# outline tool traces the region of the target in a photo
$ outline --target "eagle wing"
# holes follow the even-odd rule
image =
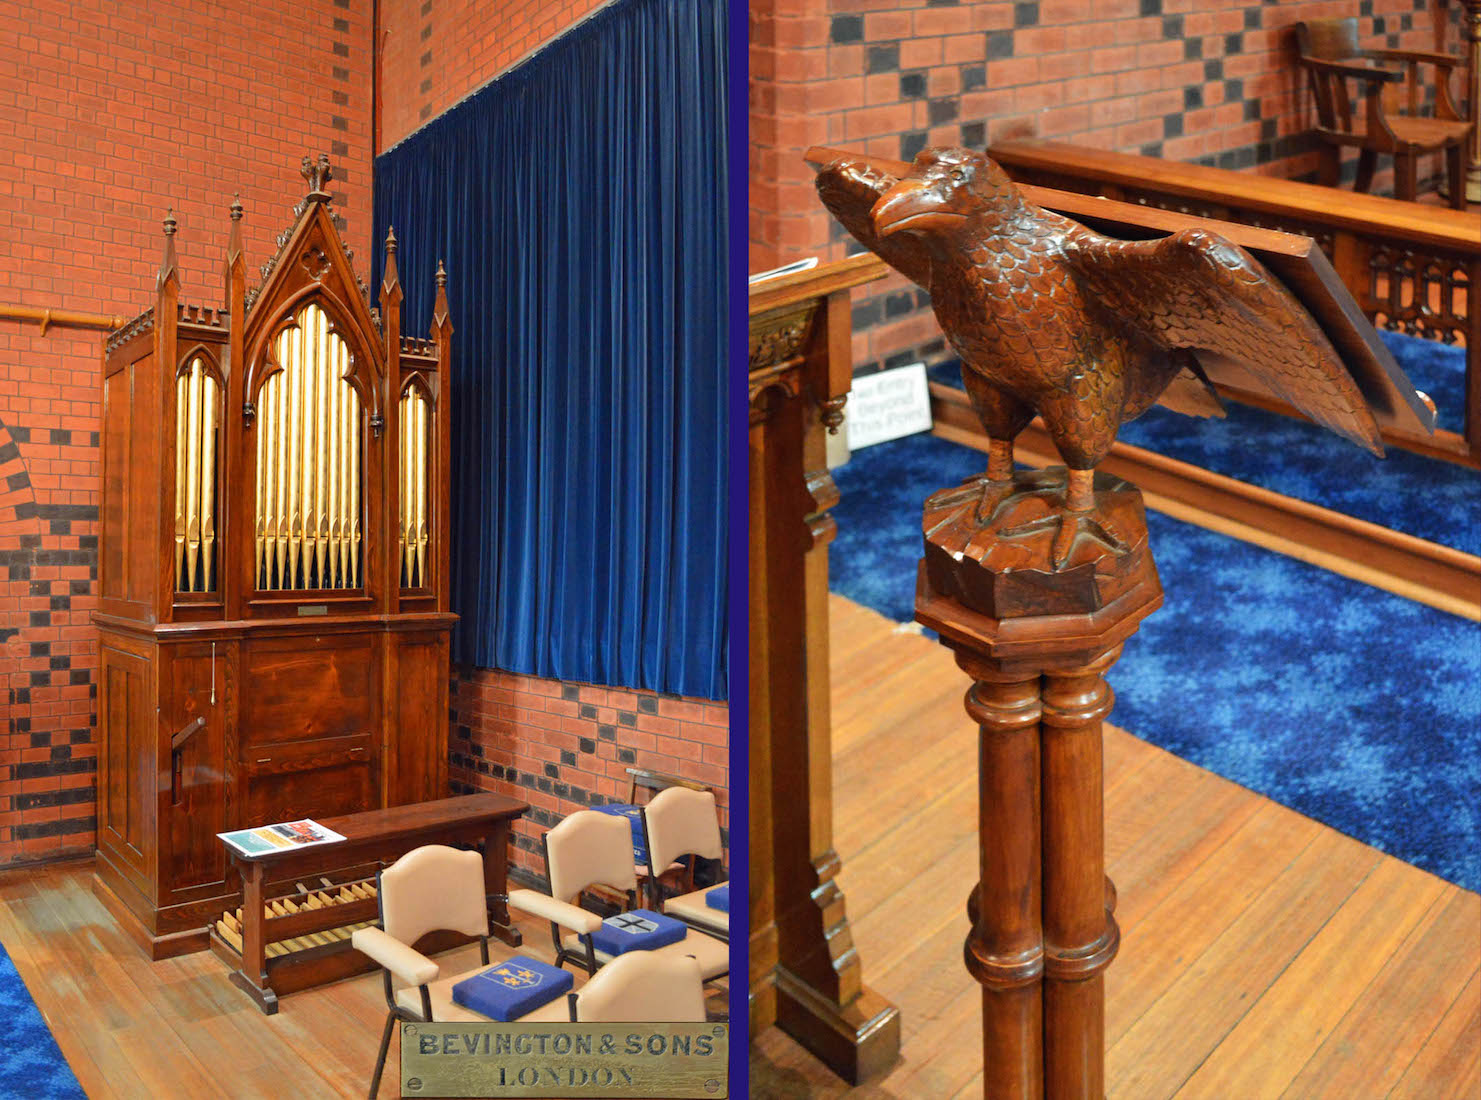
[[[1091,298],[1159,346],[1201,349],[1236,360],[1307,417],[1379,455],[1383,454],[1378,427],[1366,401],[1323,332],[1296,299],[1249,254],[1218,235],[1201,229],[1184,229],[1162,239],[1147,241],[1117,241],[1079,227],[1065,238],[1063,254]]]
[[[820,197],[827,208],[860,243],[917,284],[929,290],[931,273],[931,256],[917,236],[900,233],[882,239],[875,233],[870,211],[881,196],[898,181],[898,177],[862,161],[839,160],[829,164],[818,173],[816,184]]]

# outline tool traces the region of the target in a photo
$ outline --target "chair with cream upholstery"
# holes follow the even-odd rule
[[[591,935],[601,923],[601,919],[578,905],[583,892],[593,887],[604,887],[624,898],[623,912],[636,906],[638,884],[632,859],[631,830],[625,819],[588,811],[572,813],[546,835],[544,842],[551,897],[527,889],[510,892],[509,905],[550,919],[559,965],[571,959],[592,975],[615,958],[594,946]],[[694,956],[706,981],[725,975],[729,971],[728,944],[690,929],[685,939],[647,953]]]
[[[584,811],[569,815],[542,838],[551,893],[547,895],[528,889],[510,891],[509,905],[550,921],[557,967],[572,959],[590,974],[595,974],[599,961],[590,937],[601,925],[601,917],[580,907],[581,895],[589,886],[600,883],[626,893],[626,908],[632,908],[636,883],[635,874],[630,874],[631,882],[607,881],[609,870],[619,859],[632,869],[631,828],[625,818]],[[552,859],[552,846],[559,854],[559,859]]]
[[[382,966],[388,1013],[369,1094],[372,1099],[376,1096],[396,1021],[477,1021],[485,1018],[452,1002],[452,986],[490,966],[488,950],[489,930],[483,859],[478,851],[464,851],[441,845],[427,845],[407,853],[378,875],[380,926],[355,930],[352,945]],[[479,937],[482,967],[443,978],[439,964],[412,947],[426,933],[445,930]],[[568,1021],[570,1017],[565,998],[559,997],[521,1018],[532,1021]]]
[[[646,768],[630,766],[625,769],[630,779],[630,792],[627,804],[638,811],[637,836],[642,837],[641,812],[644,805],[640,798],[646,797],[649,801],[663,791],[673,787],[681,787],[700,792],[712,792],[713,788],[686,778]],[[694,889],[691,865],[676,861],[663,866],[655,878],[646,858],[637,859],[635,868],[641,892],[650,897],[655,889],[661,890],[665,884],[677,886],[683,894]]]
[[[712,792],[675,787],[660,791],[642,810],[651,867],[666,866],[675,861],[686,859],[693,861],[696,857],[718,861],[723,855],[715,798]],[[711,886],[664,900],[660,891],[651,900],[654,908],[702,930],[728,939],[728,912],[712,908],[706,903],[705,894],[717,887]]]
[[[700,966],[694,957],[657,951],[634,951],[620,956],[604,967],[580,990],[569,995],[572,1022],[703,1022],[707,1018]]]

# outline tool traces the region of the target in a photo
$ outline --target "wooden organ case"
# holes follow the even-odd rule
[[[240,203],[232,204],[223,309],[182,304],[172,217],[167,218],[156,304],[104,343],[97,723],[100,735],[95,889],[158,959],[207,947],[209,926],[240,896],[218,832],[302,817],[324,818],[446,796],[449,639],[447,532],[449,318],[441,266],[430,340],[402,337],[394,234],[388,238],[386,270],[375,311],[335,227],[329,204],[330,162],[323,156],[302,165],[309,189],[255,291],[246,289]]]

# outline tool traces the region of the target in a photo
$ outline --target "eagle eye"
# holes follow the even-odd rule
[[[959,185],[965,183],[967,179],[967,172],[963,169],[958,167],[952,169],[950,173],[950,177],[953,183]]]

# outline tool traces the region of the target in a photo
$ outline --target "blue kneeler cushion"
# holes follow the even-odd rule
[[[454,985],[451,992],[454,1003],[500,1022],[514,1021],[570,991],[575,977],[570,972],[524,956],[514,956],[508,960]]]
[[[615,956],[634,951],[655,949],[680,942],[685,939],[688,929],[683,922],[646,909],[636,909],[604,920],[600,928],[592,933],[592,943],[596,949],[610,956]]]
[[[704,897],[705,903],[708,907],[728,913],[728,903],[729,895],[727,883],[707,892]]]
[[[648,855],[640,807],[629,804],[608,803],[591,807],[595,811],[613,816],[621,816],[628,819],[632,832],[632,840],[635,863],[646,866]]]

